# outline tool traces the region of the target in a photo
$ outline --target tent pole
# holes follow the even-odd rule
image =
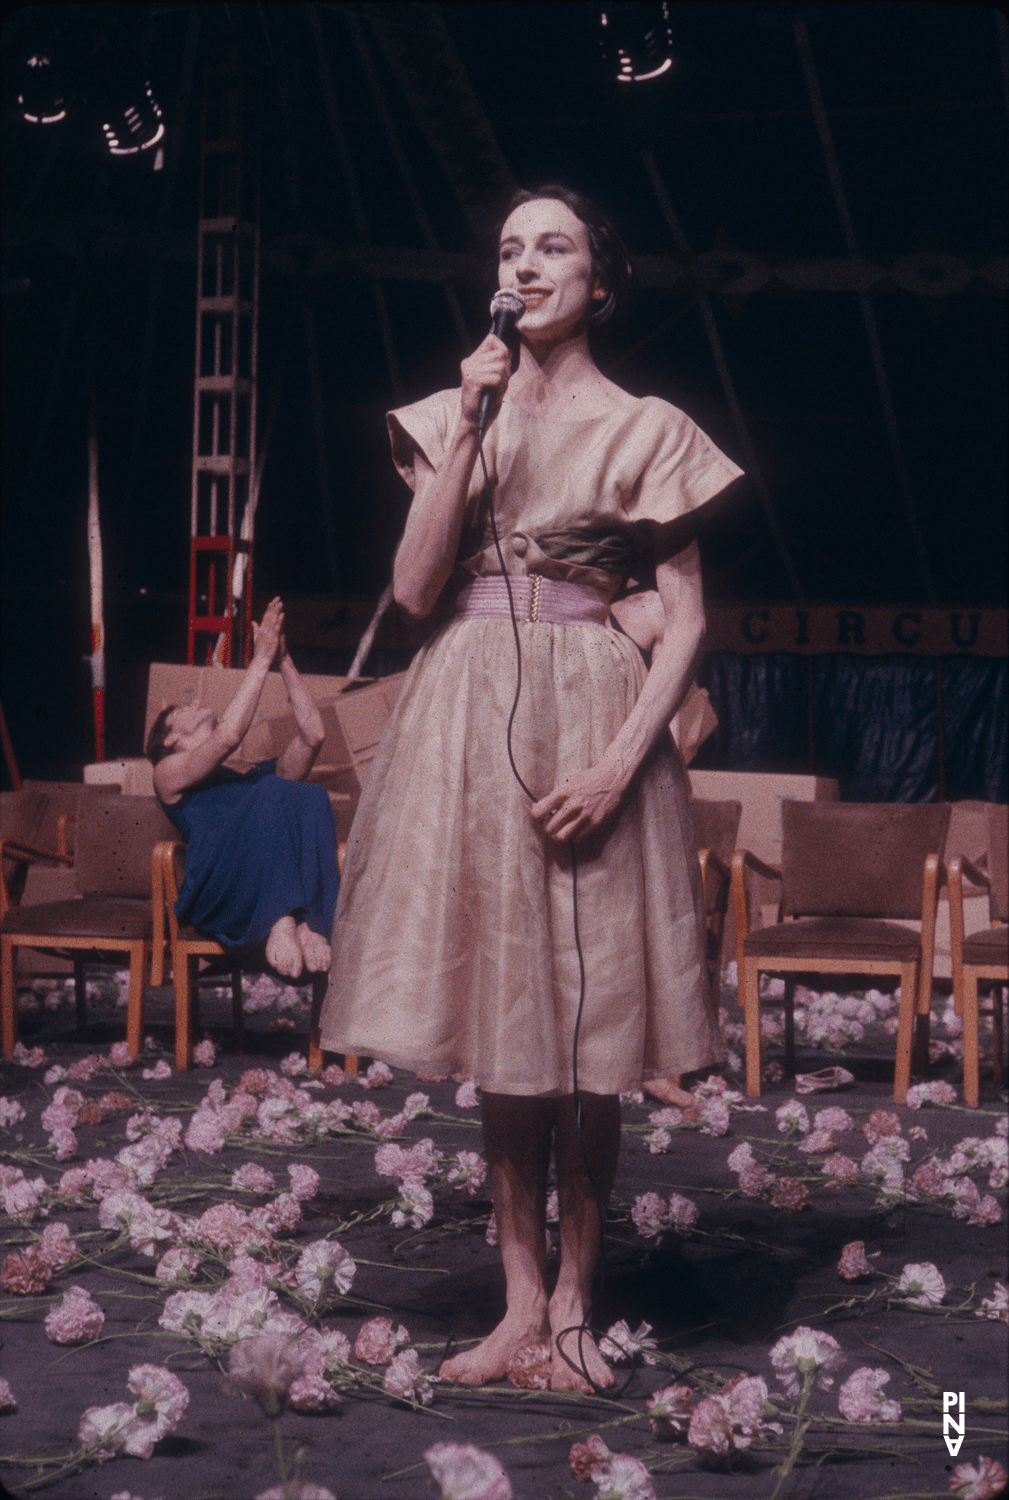
[[[805,593],[793,564],[768,490],[762,475],[744,414],[736,392],[708,294],[699,288],[696,294],[708,340],[727,402],[740,442],[745,467],[756,488],[773,541],[797,601],[805,602]],[[689,256],[692,252],[652,153],[645,150],[642,155],[645,168],[660,208],[675,241],[681,251]]]
[[[894,463],[919,570],[929,604],[937,604],[937,598],[905,460],[872,301],[867,294],[861,293],[858,298]],[[808,93],[843,234],[849,254],[857,256],[858,246],[829,121],[825,107],[805,22],[797,19],[792,24]]]
[[[307,19],[316,43],[320,78],[327,113],[348,192],[357,236],[363,246],[370,247],[372,242],[359,191],[356,172],[343,127],[316,8],[313,4],[306,4]],[[371,277],[371,284],[395,405],[403,405],[403,389],[397,356],[383,287],[379,278]]]
[[[425,242],[429,249],[437,251],[440,247],[403,148],[358,18],[352,11],[342,9],[341,13],[352,35],[361,65],[382,123],[391,153],[399,169]],[[466,352],[470,349],[471,339],[455,287],[446,281],[443,287],[461,348]]]

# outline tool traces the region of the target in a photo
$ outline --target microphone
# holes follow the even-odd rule
[[[499,289],[491,300],[492,332],[509,347],[512,357],[511,367],[513,374],[518,365],[520,343],[516,323],[526,310],[524,301],[517,292],[507,289]],[[487,427],[490,410],[495,394],[494,389],[488,388],[482,392],[478,410],[477,435],[481,440]]]

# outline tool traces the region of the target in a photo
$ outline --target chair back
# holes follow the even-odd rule
[[[76,821],[81,797],[88,790],[82,782],[25,780],[21,790],[42,792],[47,797],[47,806],[39,832],[38,845],[42,848],[56,850],[58,846],[58,824],[61,817],[66,818],[66,851],[72,855],[75,849]],[[103,791],[109,792],[115,789],[107,787]]]
[[[742,809],[742,803],[732,800],[705,800],[691,797],[690,803],[694,826],[696,849],[706,849],[713,853],[728,873],[735,850]],[[723,908],[728,886],[727,874],[723,879],[709,879],[706,888],[706,914],[711,915]]]
[[[173,841],[162,864],[163,898],[169,929],[169,941],[173,944],[178,941],[178,923],[175,911],[175,904],[185,877],[186,855],[186,845],[181,841],[178,830],[174,830]]]
[[[19,791],[7,791],[0,793],[0,837],[24,842],[41,848],[40,836],[49,802],[49,796],[38,787],[23,786]]]
[[[989,900],[991,918],[1003,923],[1009,922],[1009,873],[1009,807],[1005,804],[990,804],[988,810],[988,871],[990,882]]]
[[[136,797],[96,790],[80,799],[76,840],[75,885],[79,895],[150,898],[152,894],[151,862],[154,844],[177,833],[155,797]]]
[[[922,918],[924,860],[932,853],[942,859],[950,815],[950,804],[860,804],[782,801],[782,911],[787,916],[845,916],[910,920]]]

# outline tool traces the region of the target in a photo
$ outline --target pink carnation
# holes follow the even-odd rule
[[[1002,1495],[1009,1480],[1005,1468],[997,1461],[981,1456],[976,1467],[968,1464],[958,1465],[949,1479],[949,1489],[963,1500],[993,1500]]]
[[[104,1313],[92,1299],[86,1289],[78,1286],[71,1286],[64,1294],[61,1304],[52,1308],[45,1319],[45,1329],[50,1341],[61,1344],[74,1344],[91,1342],[97,1338],[105,1321]]]
[[[123,1069],[129,1068],[135,1060],[126,1042],[118,1042],[113,1044],[110,1050],[110,1061],[115,1067]]]
[[[447,1176],[448,1183],[457,1187],[463,1187],[470,1196],[474,1195],[485,1182],[488,1167],[478,1152],[462,1150],[450,1161]]]
[[[941,1304],[945,1296],[946,1286],[944,1279],[933,1263],[909,1263],[903,1267],[895,1292],[913,1305],[932,1306]]]
[[[433,1383],[439,1378],[428,1374],[421,1369],[417,1352],[411,1349],[398,1353],[389,1365],[384,1378],[384,1389],[390,1397],[410,1403],[413,1407],[430,1405],[433,1398]]]
[[[388,1317],[380,1316],[372,1319],[363,1325],[358,1334],[354,1346],[354,1356],[362,1362],[374,1366],[384,1366],[390,1364],[400,1347],[410,1342],[409,1332],[401,1325],[394,1330],[392,1322]]]
[[[600,1434],[592,1434],[586,1442],[573,1444],[569,1453],[569,1466],[574,1479],[585,1483],[590,1480],[592,1470],[607,1461],[612,1455]]]
[[[887,1137],[895,1137],[901,1135],[901,1128],[899,1118],[895,1113],[878,1108],[872,1111],[867,1121],[863,1126],[863,1131],[871,1146],[877,1145],[879,1141]]]
[[[685,1439],[694,1410],[693,1394],[689,1387],[682,1385],[673,1385],[656,1392],[648,1402],[648,1412],[651,1434],[656,1441],[676,1441]]]
[[[162,1081],[171,1077],[173,1072],[172,1068],[166,1060],[162,1059],[157,1062],[153,1068],[143,1070],[141,1075],[144,1080]],[[72,1069],[71,1076],[73,1076]]]
[[[865,1246],[863,1241],[854,1241],[847,1244],[843,1247],[837,1268],[838,1275],[849,1282],[873,1273],[873,1269],[870,1265],[865,1253]]]
[[[17,1408],[17,1403],[9,1383],[5,1378],[0,1377],[0,1412]]]
[[[512,1500],[513,1492],[505,1471],[497,1458],[469,1444],[439,1443],[425,1451],[424,1456],[433,1477],[441,1487],[443,1500]]]
[[[216,1049],[212,1040],[208,1038],[193,1048],[193,1059],[197,1066],[209,1068],[214,1066],[216,1061]]]
[[[656,1500],[656,1494],[648,1473],[641,1461],[627,1454],[612,1454],[606,1461],[593,1469],[590,1476],[593,1482],[601,1488],[596,1492],[624,1500]]]
[[[234,1170],[231,1179],[231,1186],[236,1189],[245,1190],[258,1193],[265,1193],[271,1191],[275,1186],[274,1175],[269,1171],[257,1163],[249,1162]]]
[[[705,1398],[697,1404],[690,1419],[687,1438],[692,1447],[719,1454],[748,1447],[764,1430],[763,1413],[767,1395],[767,1385],[761,1377],[740,1376],[728,1382],[719,1394]]]
[[[669,1207],[658,1193],[648,1192],[637,1197],[632,1208],[631,1216],[639,1234],[646,1238],[656,1237],[662,1234],[669,1224]]]
[[[60,1269],[71,1262],[79,1254],[76,1242],[70,1238],[69,1226],[61,1222],[55,1222],[46,1226],[43,1231],[41,1246],[42,1255],[53,1270]]]
[[[836,1153],[825,1159],[821,1169],[822,1173],[832,1180],[830,1185],[838,1187],[858,1179],[859,1173],[858,1164],[844,1154]]]
[[[455,1096],[456,1107],[469,1109],[477,1107],[479,1101],[475,1081],[467,1078],[459,1087]]]
[[[507,1367],[507,1377],[511,1385],[520,1389],[546,1390],[550,1388],[552,1368],[552,1350],[549,1342],[535,1342],[523,1345],[513,1354]]]
[[[338,1064],[330,1064],[323,1071],[321,1075],[321,1081],[326,1085],[330,1087],[342,1087],[347,1081],[347,1076],[343,1069]]]
[[[317,1411],[329,1409],[340,1404],[342,1399],[340,1395],[329,1381],[319,1374],[306,1372],[293,1381],[288,1392],[288,1402],[293,1409],[301,1411]]]
[[[779,1340],[770,1352],[770,1360],[787,1395],[794,1399],[799,1395],[804,1378],[808,1373],[815,1376],[815,1385],[821,1389],[829,1389],[833,1382],[833,1373],[844,1361],[844,1356],[837,1341],[831,1335],[800,1325],[794,1333]]]
[[[311,1167],[301,1164],[291,1164],[287,1169],[291,1182],[291,1194],[300,1201],[307,1201],[315,1197],[318,1192],[320,1184],[319,1174]]]
[[[899,1402],[884,1400],[881,1388],[891,1379],[888,1372],[880,1368],[860,1367],[839,1388],[838,1403],[840,1412],[849,1422],[895,1422],[901,1419],[901,1406]]]
[[[363,1088],[370,1089],[388,1086],[393,1080],[393,1072],[384,1062],[376,1061],[371,1064],[363,1077],[359,1077],[358,1081]]]
[[[13,1057],[21,1066],[35,1069],[46,1064],[46,1056],[44,1050],[38,1045],[28,1050],[21,1042],[17,1042],[14,1048]]]

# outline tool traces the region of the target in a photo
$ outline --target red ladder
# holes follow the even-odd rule
[[[255,461],[260,242],[258,153],[248,109],[248,89],[236,58],[206,69],[204,80],[199,215],[188,642],[188,661],[227,666],[249,663],[252,647],[251,613],[253,519],[255,508]]]

